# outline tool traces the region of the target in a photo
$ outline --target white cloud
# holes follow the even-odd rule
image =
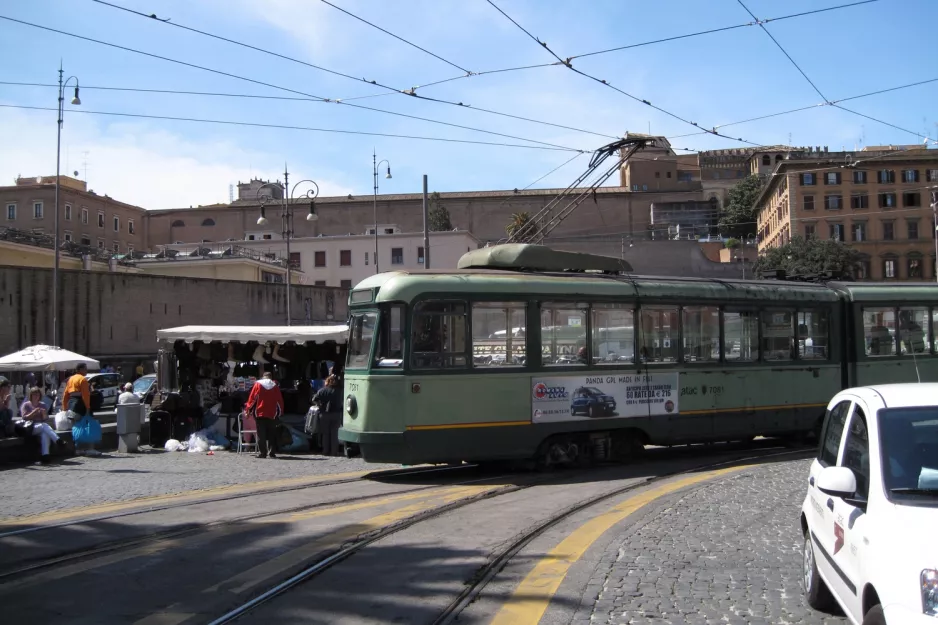
[[[227,12],[236,12],[244,14],[249,20],[260,20],[290,35],[299,46],[308,54],[317,56],[330,51],[335,52],[334,45],[341,43],[341,39],[331,36],[331,27],[328,20],[337,11],[321,2],[309,0],[237,0],[218,4]]]
[[[95,119],[67,113],[62,143],[62,175],[71,175],[74,170],[82,170],[83,152],[87,152],[89,187],[100,194],[148,209],[174,208],[228,201],[228,186],[254,177],[280,180],[282,173],[268,168],[282,161],[282,156],[244,147],[234,140],[197,140],[143,123],[119,123],[102,128]],[[0,127],[4,128],[5,145],[21,148],[0,150],[0,184],[9,184],[17,176],[54,175],[56,136],[54,113],[38,113],[0,109]],[[320,177],[318,181],[323,196],[348,194],[352,189]]]

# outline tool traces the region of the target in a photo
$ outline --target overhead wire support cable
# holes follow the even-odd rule
[[[483,129],[422,117],[355,104],[347,103],[243,76],[132,48],[77,34],[0,15],[1,19],[55,33],[145,56],[221,75],[239,80],[306,97],[310,99],[338,104],[354,108],[436,124],[464,129],[476,132],[539,144],[547,144],[543,142]],[[578,148],[571,148],[552,144],[552,147],[564,149],[570,151],[578,151]]]
[[[473,140],[371,132],[340,129],[332,129],[279,124],[183,117],[103,111],[93,111],[82,109],[75,109],[74,114],[83,114],[177,121],[212,124],[255,127],[354,135],[383,137],[416,140],[516,148],[583,153],[582,151],[569,148],[477,141]],[[0,104],[0,108],[6,108],[32,110],[55,111],[55,108],[24,105]]]
[[[430,85],[415,86],[405,89],[396,88],[373,79],[362,78],[307,62],[300,59],[209,32],[173,22],[168,18],[160,18],[153,14],[148,14],[102,0],[92,0],[104,6],[124,11],[128,13],[225,42],[345,78],[353,81],[375,86],[387,90],[387,95],[394,94],[403,95],[426,101],[449,105],[541,125],[559,128],[606,138],[617,138],[612,135],[592,131],[483,108],[464,103],[421,95],[417,90]],[[550,66],[554,63],[510,68],[506,68],[466,74],[456,77],[429,84],[439,84],[462,78]],[[350,100],[377,97],[386,94],[371,94],[373,95],[344,98],[321,98],[330,102],[345,104]]]

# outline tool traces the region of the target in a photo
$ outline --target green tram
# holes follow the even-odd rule
[[[364,280],[350,293],[350,332],[345,378],[345,414],[339,436],[351,454],[360,453],[366,461],[411,464],[533,459],[542,463],[628,458],[647,444],[666,445],[750,439],[757,436],[801,437],[818,430],[828,399],[845,386],[938,380],[938,286],[932,284],[808,283],[630,276],[627,263],[618,259],[554,251],[535,245],[504,245],[466,253],[458,270],[383,273]]]

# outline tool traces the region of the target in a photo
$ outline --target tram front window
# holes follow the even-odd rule
[[[370,356],[376,328],[378,316],[376,312],[354,313],[351,318],[346,369],[368,369]]]
[[[382,368],[400,368],[403,363],[403,331],[404,308],[401,304],[382,307],[382,312],[378,337],[378,344],[375,359],[375,366]]]

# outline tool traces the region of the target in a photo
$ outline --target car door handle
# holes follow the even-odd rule
[[[834,510],[834,504],[833,499],[828,498],[826,506],[833,512]]]
[[[815,484],[815,480],[813,476],[809,478],[809,485],[813,487]]]

